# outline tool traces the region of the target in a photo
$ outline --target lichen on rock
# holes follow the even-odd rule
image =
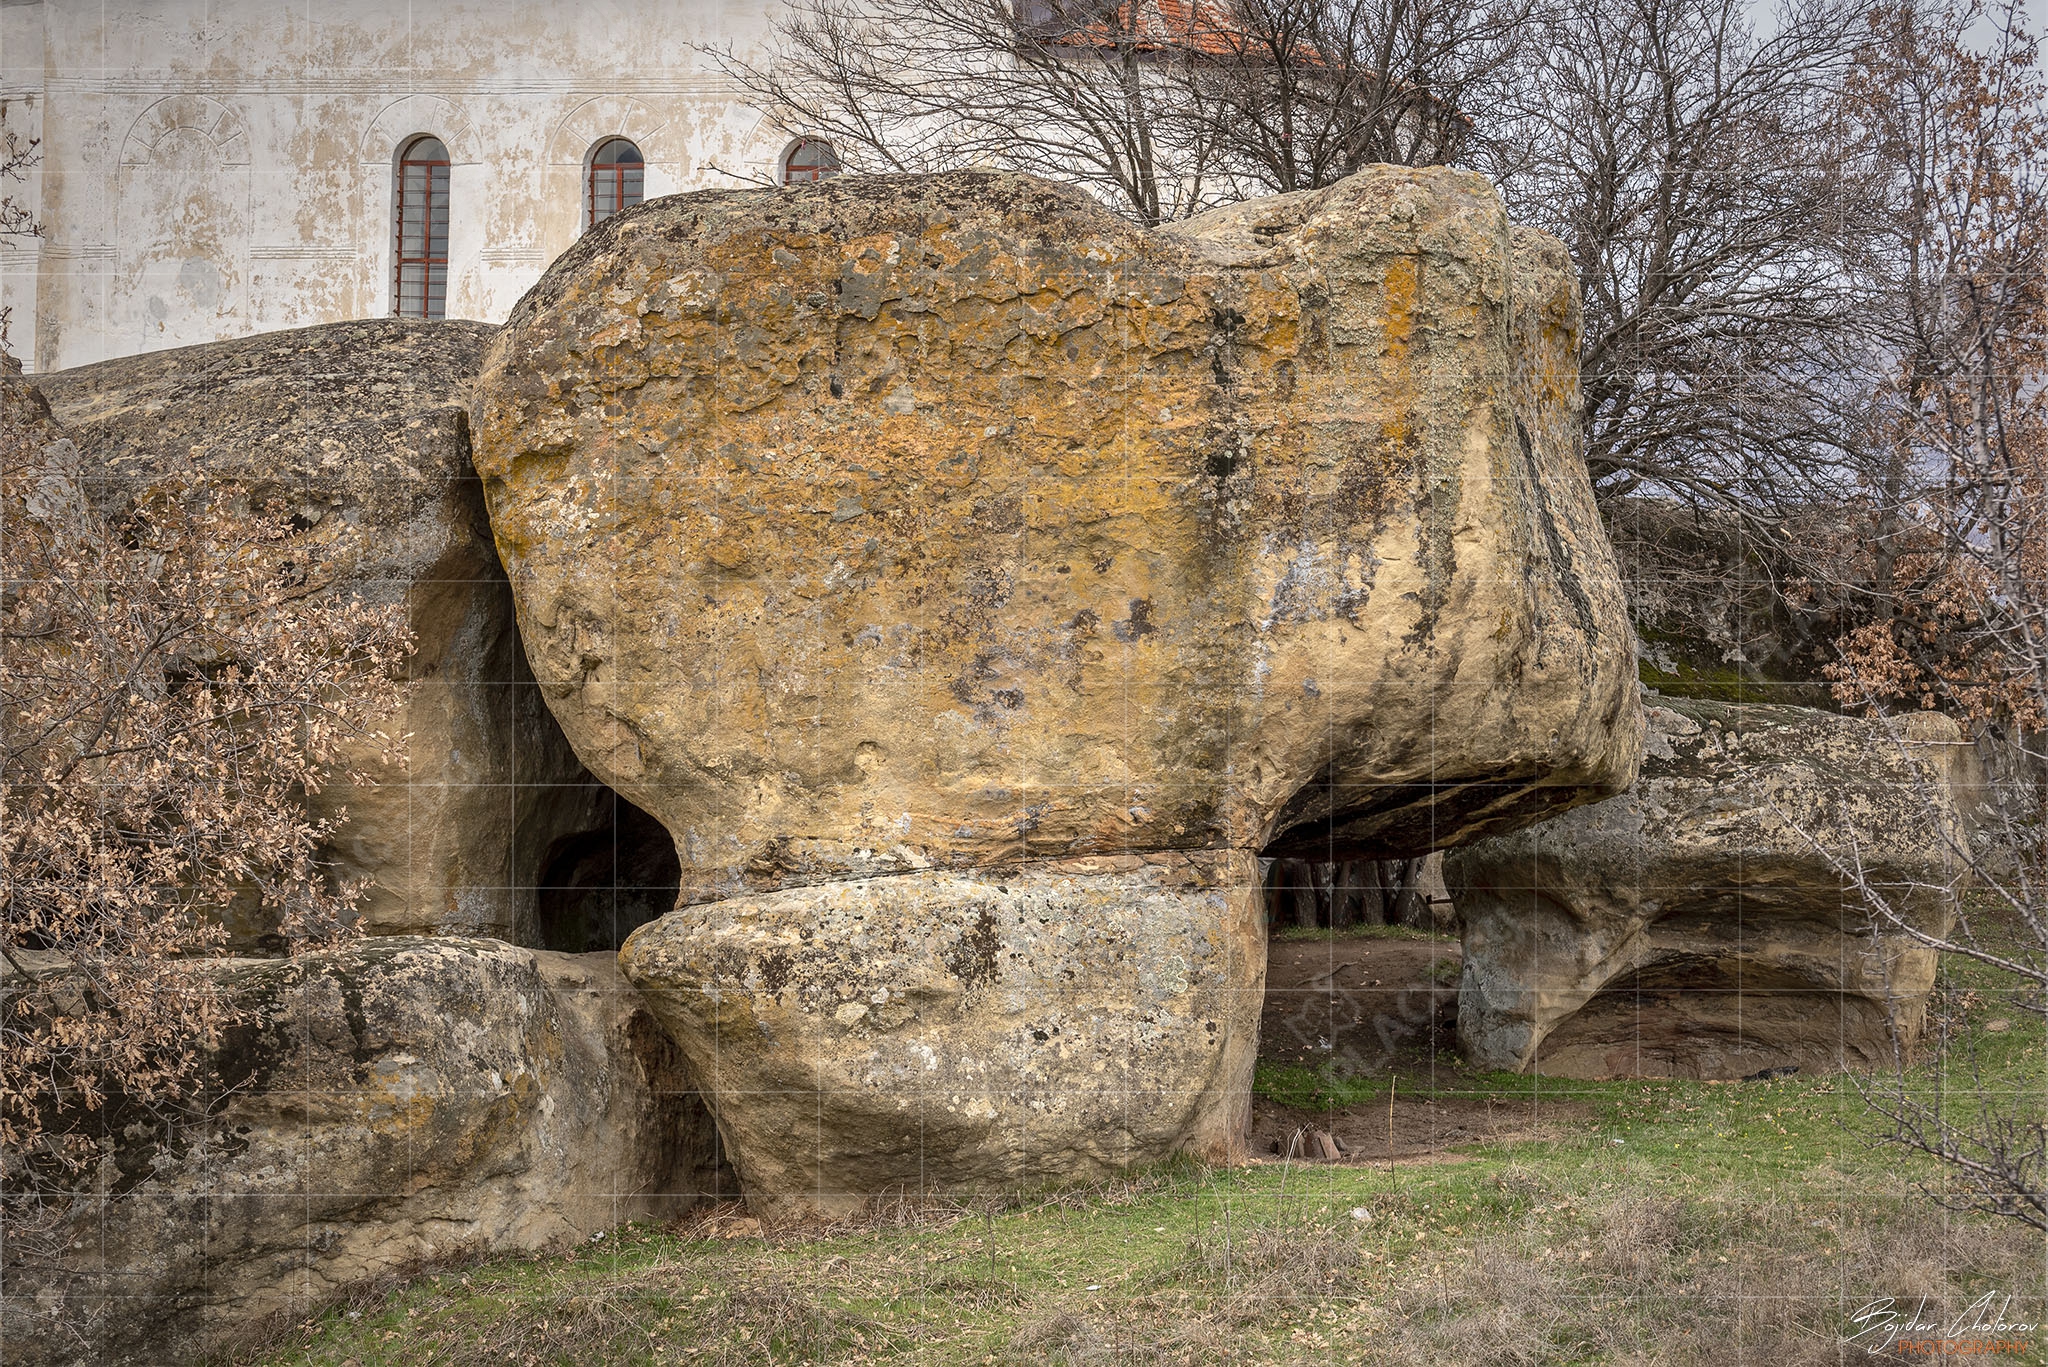
[[[1444,875],[1464,923],[1465,966],[1459,999],[1459,1039],[1471,1064],[1573,1077],[1643,1076],[1740,1077],[1775,1066],[1817,1071],[1885,1065],[1915,1045],[1934,978],[1937,953],[1905,929],[1875,917],[1857,876],[1910,926],[1938,938],[1950,929],[1967,865],[1968,838],[1954,788],[1968,747],[1952,720],[1929,713],[1887,723],[1780,705],[1735,705],[1652,696],[1644,770],[1631,791],[1538,825],[1453,850]]]
[[[81,465],[94,501],[116,518],[148,490],[175,487],[202,494],[234,485],[253,508],[280,504],[305,554],[309,581],[373,605],[403,601],[418,646],[406,669],[412,692],[388,731],[409,737],[404,766],[383,767],[371,742],[352,747],[377,781],[362,787],[334,782],[307,799],[315,816],[349,813],[326,857],[336,878],[366,884],[358,911],[367,929],[386,934],[480,934],[539,944],[533,908],[542,855],[559,837],[594,825],[610,797],[579,765],[533,688],[470,457],[467,403],[493,329],[484,324],[387,319],[345,323],[134,356],[36,377],[36,383],[81,449]],[[230,922],[237,944],[258,947],[271,927],[252,917]]]
[[[1045,1185],[1111,1173],[1183,1146],[1226,1153],[1247,1125],[1247,1095],[1224,1084],[1250,1067],[1262,994],[1248,986],[1263,960],[1263,908],[1247,855],[1169,854],[1033,862],[1001,872],[933,872],[743,896],[685,908],[633,935],[620,961],[690,1058],[703,1061],[706,1092],[725,1099],[718,1120],[742,1180],[762,1214],[847,1213],[878,1192],[995,1184]]]
[[[693,1077],[608,954],[568,955],[531,951],[488,940],[381,937],[288,960],[212,960],[191,968],[226,987],[241,1018],[216,1046],[195,1051],[196,1088],[179,1110],[88,1112],[109,1148],[93,1183],[69,1200],[69,1253],[59,1262],[10,1264],[2,1327],[10,1363],[142,1365],[210,1359],[272,1315],[305,1316],[349,1285],[466,1255],[566,1248],[626,1219],[668,1216],[719,1190],[722,1161]]]
[[[1576,301],[1561,248],[1510,224],[1489,185],[1465,172],[1377,167],[1327,190],[1251,202],[1146,233],[1075,192],[1014,174],[847,178],[811,187],[680,195],[611,219],[555,264],[498,335],[476,392],[476,458],[537,678],[579,756],[675,836],[685,908],[833,884],[882,919],[932,905],[894,890],[1077,857],[1176,852],[1213,859],[1243,885],[1202,913],[1213,941],[1256,895],[1260,851],[1421,853],[1608,794],[1632,778],[1640,740],[1632,639],[1576,445]],[[1249,1086],[1249,1040],[1162,1062],[1151,1091],[1219,1099],[1123,1148],[1121,1162],[1234,1142],[1217,1123]],[[854,1191],[932,1171],[926,1160],[826,1173],[741,1116],[760,1094],[734,1078],[711,1091],[764,1203],[779,1171]],[[699,953],[713,914],[692,910],[642,930],[627,971],[671,1004],[723,982]],[[979,1148],[948,1180],[1011,1181],[1043,1169]],[[1262,955],[1239,954],[1230,991],[1258,998]],[[701,1066],[707,1037],[669,1006],[667,1019]],[[1070,991],[1095,993],[1110,966],[1075,962]],[[1101,992],[1102,1010],[1130,1030],[1146,1008]],[[773,903],[799,926],[822,911],[800,900]],[[792,1067],[807,1045],[777,1035]]]

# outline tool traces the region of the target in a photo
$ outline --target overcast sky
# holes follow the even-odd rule
[[[1750,0],[1750,10],[1759,35],[1768,35],[1774,27],[1773,18],[1782,0]],[[2048,17],[2048,0],[2025,0],[2021,10],[2027,15],[2029,28],[2038,35],[2048,26],[2044,19]],[[1988,7],[1998,0],[1984,0]]]

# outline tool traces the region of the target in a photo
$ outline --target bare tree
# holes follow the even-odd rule
[[[39,139],[25,138],[8,126],[7,115],[12,101],[0,99],[0,186],[20,183],[26,180],[28,172],[40,160]],[[41,236],[44,230],[29,208],[19,202],[11,191],[0,191],[0,239]],[[0,353],[8,348],[8,329],[11,307],[0,305]]]
[[[1850,87],[1861,151],[1881,175],[1892,210],[1869,260],[1874,284],[1864,329],[1880,365],[1864,387],[1860,429],[1871,456],[1836,583],[1869,605],[1846,641],[1839,690],[1845,702],[1954,702],[1980,720],[2022,715],[2038,729],[2033,655],[2043,547],[2029,500],[2041,401],[2044,273],[2048,270],[2048,191],[2041,164],[2048,151],[2048,100],[2016,5],[1988,16],[1999,39],[1990,51],[1973,51],[1964,34],[1987,17],[1977,3],[1901,4],[1877,10]]]
[[[1828,389],[1858,315],[1849,271],[1877,202],[1871,185],[1844,174],[1839,91],[1852,54],[1856,6],[1834,0],[1796,0],[1767,37],[1755,34],[1745,0],[1562,0],[1547,16],[1513,100],[1502,113],[1489,161],[1516,218],[1559,235],[1577,264],[1585,313],[1581,356],[1587,464],[1603,501],[1643,489],[1717,506],[1767,528],[1785,505],[1840,493],[1850,480]]]
[[[1014,8],[1003,0],[791,0],[775,23],[768,58],[758,64],[729,46],[709,50],[714,61],[784,129],[829,140],[849,171],[929,172],[976,166],[1017,170],[1084,187],[1145,226],[1185,216],[1205,203],[1214,159],[1214,123],[1172,108],[1185,87],[1160,75],[1186,36],[1186,25],[1169,23],[1149,4],[1102,5],[1091,0],[1028,0]]]
[[[325,570],[348,546],[315,547],[293,532],[288,509],[250,512],[240,489],[208,484],[201,473],[166,480],[117,525],[93,507],[75,448],[11,359],[0,353],[0,1255],[0,1277],[58,1225],[67,1191],[94,1171],[128,1121],[189,1098],[192,1060],[234,1016],[217,978],[191,971],[194,960],[219,951],[230,904],[264,907],[295,946],[331,939],[344,931],[358,890],[336,885],[315,854],[340,820],[310,819],[301,799],[341,771],[345,744],[380,750],[374,728],[403,698],[398,666],[411,647],[402,605],[374,609],[332,589]]]
[[[1271,860],[1266,873],[1265,894],[1268,921],[1271,925],[1344,930],[1359,926],[1401,925],[1425,930],[1437,925],[1433,901],[1424,885],[1425,858],[1406,858],[1324,861],[1283,858]]]
[[[1530,31],[1534,0],[1453,3],[1449,0],[1221,0],[1193,11],[1197,17],[1187,59],[1175,67],[1176,80],[1191,93],[1177,108],[1219,122],[1210,138],[1230,187],[1239,194],[1292,191],[1327,186],[1373,163],[1420,165],[1453,162],[1465,156],[1476,132],[1471,109],[1494,104]]]
[[[2015,1009],[2048,1015],[2048,537],[2048,91],[2017,3],[1987,12],[1969,0],[1901,0],[1874,11],[1852,89],[1860,150],[1885,174],[1896,204],[1888,247],[1877,259],[1874,327],[1882,364],[1867,368],[1867,432],[1884,459],[1872,466],[1856,545],[1868,594],[1882,609],[1848,637],[1834,676],[1841,701],[1873,710],[1939,707],[1974,722],[2003,752],[1975,839],[1954,853],[1976,888],[1952,934],[1911,928],[1903,910],[1847,867],[1877,921],[2005,975]],[[2007,1215],[2048,1230],[2048,1156],[2038,1099],[1989,1090],[1967,1045],[1945,1056],[1931,1094],[1902,1075],[1866,1092],[1896,1141],[1935,1156],[1953,1181],[1933,1190],[1945,1204]],[[1993,34],[1987,46],[1970,41],[1981,25]]]
[[[728,46],[712,57],[787,131],[829,139],[850,170],[927,172],[973,165],[1019,170],[1082,186],[1142,225],[1152,225],[1255,194],[1326,186],[1372,162],[1430,163],[1461,154],[1473,130],[1461,104],[1506,73],[1532,0],[1118,0],[792,0],[775,26],[768,56],[758,63]]]

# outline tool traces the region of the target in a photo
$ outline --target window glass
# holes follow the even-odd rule
[[[450,202],[448,150],[437,138],[420,137],[407,144],[400,156],[394,200],[395,262],[394,311],[400,317],[439,319],[445,316]]]
[[[635,144],[623,138],[613,138],[602,144],[593,155],[588,173],[586,203],[586,227],[593,227],[617,213],[642,203],[644,195],[644,157]]]
[[[790,184],[819,181],[840,174],[841,164],[829,143],[819,139],[806,138],[798,141],[785,158],[783,184]]]

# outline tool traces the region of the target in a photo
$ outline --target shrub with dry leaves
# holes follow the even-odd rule
[[[244,492],[185,472],[112,509],[97,508],[78,454],[12,360],[0,356],[0,1176],[13,1248],[56,1208],[44,1198],[88,1185],[109,1139],[134,1111],[189,1103],[196,1080],[193,1060],[233,1017],[233,1006],[194,961],[221,950],[225,909],[259,902],[293,948],[345,934],[356,892],[332,879],[317,854],[340,820],[310,819],[302,796],[351,773],[345,756],[396,758],[397,741],[375,730],[403,699],[398,669],[411,647],[402,605],[371,608],[336,588],[324,567],[347,562],[346,548],[324,545],[316,556],[281,511],[249,508]]]

